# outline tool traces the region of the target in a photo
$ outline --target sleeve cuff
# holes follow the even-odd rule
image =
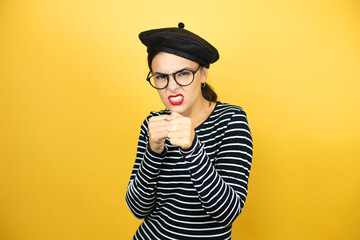
[[[153,151],[151,149],[149,145],[147,145],[147,149],[146,147],[148,153],[152,154],[151,155],[156,157],[157,158],[164,158],[167,151],[168,150],[166,146],[164,146],[164,149],[160,154]]]
[[[196,149],[199,144],[199,140],[196,134],[195,134],[192,144],[189,148],[185,149],[184,149],[180,147],[180,153],[183,155],[187,155],[192,153]]]

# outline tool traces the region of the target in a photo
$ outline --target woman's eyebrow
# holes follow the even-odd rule
[[[189,67],[185,67],[181,69],[174,72],[172,73],[176,73],[184,70],[193,70],[193,69]],[[155,74],[164,75],[169,75],[166,73],[158,72],[154,72],[154,76]],[[171,72],[170,74],[172,74]]]
[[[158,75],[156,74],[161,75],[168,75],[166,73],[156,72],[154,72],[153,75]]]

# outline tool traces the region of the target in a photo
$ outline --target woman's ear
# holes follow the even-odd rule
[[[201,83],[205,83],[207,77],[208,71],[208,69],[204,67],[203,66],[200,70],[201,72]]]

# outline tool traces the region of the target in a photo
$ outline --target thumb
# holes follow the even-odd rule
[[[180,114],[176,112],[172,112],[166,119],[168,121],[170,121],[176,118],[182,116]]]

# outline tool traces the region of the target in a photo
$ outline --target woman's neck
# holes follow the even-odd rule
[[[192,121],[194,129],[200,125],[206,120],[213,110],[216,104],[215,102],[211,102],[203,98],[202,99],[200,102],[198,107],[194,108],[195,109],[191,112],[190,117]]]

